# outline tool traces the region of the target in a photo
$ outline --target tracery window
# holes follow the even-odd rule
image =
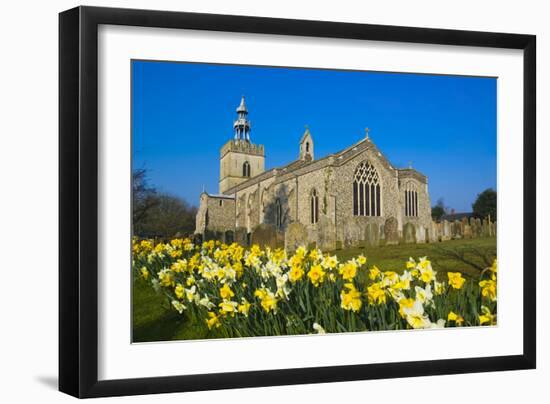
[[[405,216],[410,217],[414,217],[418,216],[418,192],[416,186],[413,182],[409,182],[405,184]]]
[[[379,176],[374,166],[367,162],[362,162],[357,168],[355,172],[353,184],[353,214],[356,216],[381,216],[381,190]]]
[[[245,161],[243,164],[243,177],[250,177],[250,165],[248,161]]]
[[[282,209],[281,202],[279,198],[277,198],[275,202],[275,206],[276,226],[278,228],[280,228],[282,224]]]
[[[318,214],[318,210],[319,200],[317,192],[314,188],[311,193],[310,209],[311,215],[310,214],[311,219],[311,223],[313,224],[317,223],[319,219]]]

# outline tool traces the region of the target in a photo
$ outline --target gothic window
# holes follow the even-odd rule
[[[282,209],[281,202],[279,198],[277,198],[275,202],[275,211],[276,227],[279,228],[281,227],[282,223]]]
[[[250,165],[248,161],[245,161],[243,165],[243,177],[250,177]]]
[[[407,182],[405,186],[405,216],[410,217],[414,217],[418,216],[418,192],[415,184],[411,182]]]
[[[306,152],[309,152],[309,142],[306,142]]]
[[[317,192],[314,188],[311,193],[310,209],[311,211],[311,223],[314,224],[318,222],[318,210],[319,200]]]
[[[356,216],[381,216],[381,190],[379,177],[377,172],[373,165],[367,162],[362,162],[357,168],[355,172],[353,184],[353,214]]]

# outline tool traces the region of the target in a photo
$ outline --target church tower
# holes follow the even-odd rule
[[[220,150],[220,172],[219,191],[222,195],[229,189],[255,176],[264,172],[265,154],[263,145],[252,144],[250,135],[251,129],[251,124],[248,118],[248,112],[243,95],[240,104],[237,109],[237,118],[234,122],[233,126],[234,132],[234,138],[226,143]]]

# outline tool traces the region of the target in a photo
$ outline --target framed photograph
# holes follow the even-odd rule
[[[79,7],[59,14],[60,146],[59,390],[79,398],[478,372],[535,368],[536,213],[535,164],[536,37],[528,35],[157,11]]]

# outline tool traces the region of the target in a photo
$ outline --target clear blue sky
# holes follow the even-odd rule
[[[241,95],[245,95],[252,127],[251,138],[254,143],[264,144],[266,152],[266,169],[285,164],[297,158],[299,140],[307,123],[314,139],[316,158],[343,149],[364,137],[364,128],[369,126],[371,138],[395,167],[406,167],[411,161],[414,168],[428,176],[432,205],[440,198],[444,198],[445,204],[458,212],[469,211],[477,194],[489,187],[496,188],[496,78],[487,78],[303,69],[139,61],[132,61],[133,141],[133,167],[147,169],[149,180],[158,190],[179,196],[196,206],[203,186],[211,193],[218,193],[219,148],[233,136],[232,125]]]

